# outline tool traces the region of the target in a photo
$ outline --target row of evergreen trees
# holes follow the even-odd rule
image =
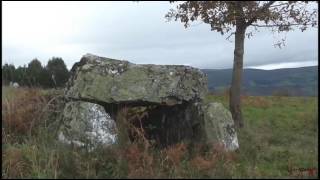
[[[2,84],[7,85],[11,82],[17,82],[21,86],[48,88],[63,87],[67,81],[69,77],[69,72],[62,58],[56,57],[52,57],[48,62],[46,66],[42,66],[40,61],[38,59],[34,59],[27,65],[29,66],[24,65],[23,67],[20,66],[16,68],[13,64],[7,64],[7,63],[2,66]]]

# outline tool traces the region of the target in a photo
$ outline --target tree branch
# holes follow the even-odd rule
[[[265,25],[251,24],[251,26],[258,27],[272,27],[287,26],[291,26],[306,25],[313,25],[311,24],[297,24],[283,25],[271,24],[273,25]]]
[[[255,16],[249,20],[246,24],[246,26],[248,26],[252,24],[255,20],[257,20],[258,15],[267,9],[274,3],[277,1],[271,1],[263,5],[260,9],[256,11]]]
[[[229,42],[233,42],[229,40],[231,36],[235,34],[235,32],[233,32],[225,39],[229,41]]]

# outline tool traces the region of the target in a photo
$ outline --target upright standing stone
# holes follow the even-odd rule
[[[204,106],[204,131],[206,142],[211,143],[223,143],[226,149],[230,150],[234,150],[239,148],[239,146],[237,136],[234,125],[234,121],[233,121],[231,113],[220,103],[210,103]]]

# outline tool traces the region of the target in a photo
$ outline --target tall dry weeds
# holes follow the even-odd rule
[[[8,148],[3,152],[2,157],[3,161],[2,162],[2,168],[3,166],[2,174],[3,178],[23,178],[29,173],[30,169],[29,162],[25,159],[21,150],[17,148]]]
[[[123,163],[125,162],[127,166],[128,170],[128,178],[148,178],[153,177],[154,173],[154,168],[153,170],[154,162],[154,157],[150,153],[152,146],[150,141],[146,137],[145,131],[142,126],[142,119],[148,115],[144,112],[135,111],[126,107],[124,107],[118,112],[117,119],[118,134],[120,147],[119,152],[120,152],[119,157],[119,162]],[[137,126],[135,122],[139,122]]]
[[[47,101],[45,97],[41,95],[40,89],[34,89],[28,88],[16,94],[15,97],[10,100],[6,99],[2,100],[2,120],[4,131],[8,134],[23,135],[27,135],[31,132],[33,128],[39,124],[39,117],[42,109],[45,105]]]
[[[53,177],[57,177],[58,171],[57,169],[58,163],[55,151],[48,147],[46,143],[50,140],[49,136],[53,137],[52,132],[46,128],[46,123],[55,109],[50,104],[50,103],[56,94],[45,93],[43,90],[35,88],[23,88],[13,89],[14,92],[11,92],[11,96],[4,96],[2,100],[2,138],[4,146],[3,150],[4,152],[2,156],[2,165],[3,169],[2,172],[4,178],[23,178],[33,176],[34,174],[45,175],[50,174],[49,172],[54,171]]]
[[[167,158],[172,165],[176,168],[179,166],[182,159],[186,153],[187,152],[187,148],[186,144],[182,143],[178,143],[165,149],[165,153]]]

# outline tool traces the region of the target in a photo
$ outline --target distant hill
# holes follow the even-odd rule
[[[310,66],[312,67],[291,68],[271,70],[248,69],[244,69],[244,73],[242,83],[242,90],[245,94],[255,96],[264,96],[278,94],[285,94],[295,96],[318,96],[318,66]],[[203,72],[207,74],[208,78],[208,87],[210,91],[218,93],[222,92],[231,85],[232,69],[202,69]]]

